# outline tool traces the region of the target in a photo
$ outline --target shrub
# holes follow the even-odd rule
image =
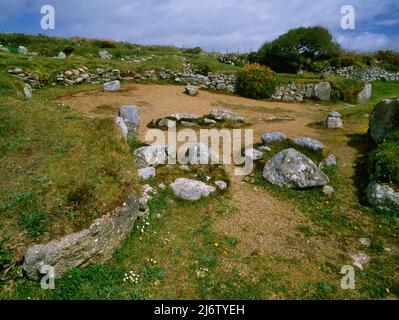
[[[196,48],[191,48],[185,49],[185,53],[199,55],[197,54],[201,54],[203,52],[202,48],[198,47],[194,47]]]
[[[331,100],[336,101],[344,101],[350,103],[357,103],[357,97],[359,93],[363,90],[364,85],[364,81],[348,78],[343,78],[336,77],[332,78],[327,78],[331,84],[332,89],[331,94]]]
[[[362,57],[354,54],[348,54],[332,59],[330,61],[331,66],[339,68],[353,66],[360,66],[362,63]]]
[[[116,43],[114,41],[110,40],[103,40],[102,42],[101,40],[100,47],[103,48],[116,48]]]
[[[75,51],[75,47],[71,46],[66,46],[68,47],[65,47],[63,51],[66,55],[70,55]]]
[[[200,63],[196,65],[195,70],[196,73],[206,76],[208,76],[208,73],[212,71],[210,67],[207,63]]]
[[[276,76],[274,72],[270,68],[262,66],[258,64],[249,64],[244,67],[238,72],[237,81],[237,91],[242,95],[251,98],[259,99],[270,98],[274,93],[277,85]]]
[[[386,138],[384,142],[379,145],[370,153],[369,160],[369,174],[378,181],[388,183],[392,183],[399,187],[399,156],[398,158],[399,150],[399,130],[393,132]]]

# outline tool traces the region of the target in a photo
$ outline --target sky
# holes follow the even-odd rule
[[[399,51],[399,0],[211,0],[0,0],[0,32],[13,33],[42,34],[68,37],[75,36],[126,41],[148,45],[172,45],[180,47],[201,47],[207,50],[226,52],[247,52],[257,50],[264,42],[272,40],[292,28],[320,25],[329,29],[337,42],[347,49],[358,51],[373,51],[383,49],[391,49]],[[42,30],[40,23],[43,16],[40,11],[43,5],[52,5],[55,10],[55,30]],[[355,10],[355,30],[345,30],[341,28],[341,8],[345,5],[352,5]]]

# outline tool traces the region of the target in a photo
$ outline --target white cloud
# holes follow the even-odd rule
[[[337,40],[343,47],[351,50],[366,51],[371,51],[383,49],[399,49],[398,43],[394,44],[397,39],[391,38],[383,34],[365,32],[358,35],[343,35],[339,36]]]
[[[364,44],[360,39],[351,44],[351,36],[345,33],[339,28],[341,16],[340,9],[342,5],[351,4],[355,7],[357,24],[363,28],[376,26],[380,16],[389,15],[399,7],[395,0],[323,0],[284,0],[166,0],[71,0],[65,1],[57,0],[18,0],[0,4],[0,27],[4,30],[4,24],[18,16],[22,16],[35,10],[39,13],[40,4],[53,4],[56,10],[56,34],[70,36],[75,35],[123,40],[147,44],[171,44],[185,46],[201,46],[206,48],[225,51],[227,47],[231,50],[257,49],[263,42],[272,40],[279,35],[294,27],[303,26],[322,25],[330,29],[334,35],[339,35],[338,41],[357,49],[364,49]],[[390,43],[387,36],[376,39],[381,46]],[[393,20],[391,16],[384,20]],[[31,21],[38,25],[39,21]],[[371,36],[362,36],[368,39]],[[356,34],[361,39],[362,35]],[[22,31],[29,32],[31,29]]]

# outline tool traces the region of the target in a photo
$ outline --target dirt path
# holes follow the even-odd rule
[[[255,142],[259,141],[262,134],[267,131],[282,131],[290,138],[309,136],[320,140],[338,157],[340,164],[339,176],[349,185],[342,198],[349,209],[357,201],[355,188],[353,184],[354,164],[358,151],[349,145],[350,133],[364,133],[366,129],[365,125],[357,123],[349,124],[344,130],[330,131],[311,125],[314,121],[320,120],[327,115],[328,108],[315,104],[280,103],[254,100],[231,95],[202,91],[195,97],[184,95],[182,86],[160,85],[144,85],[132,84],[124,86],[123,92],[107,93],[99,91],[83,92],[59,100],[63,103],[90,116],[99,117],[114,117],[121,105],[136,105],[140,107],[141,118],[140,139],[144,140],[146,125],[154,118],[164,117],[176,112],[184,112],[202,115],[207,114],[217,106],[234,110],[252,123],[250,128],[254,130]],[[316,238],[310,240],[299,237],[296,232],[299,225],[312,223],[296,208],[291,204],[277,199],[265,190],[251,186],[232,173],[233,167],[227,167],[230,178],[232,203],[239,208],[240,213],[231,217],[222,218],[214,225],[217,231],[240,239],[239,249],[246,255],[256,251],[264,255],[272,254],[301,259],[320,256],[337,249],[334,243],[326,243]],[[276,115],[293,118],[292,121],[268,122],[264,118]]]

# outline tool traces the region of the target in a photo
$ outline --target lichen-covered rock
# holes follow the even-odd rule
[[[278,142],[285,141],[287,138],[285,134],[281,132],[267,132],[262,135],[261,139],[264,144],[267,144],[273,142]]]
[[[119,117],[116,117],[115,119],[115,123],[120,127],[123,137],[127,140],[128,136],[128,128],[123,118]]]
[[[266,165],[263,172],[263,176],[268,182],[282,187],[284,186],[290,188],[301,188],[299,189],[314,187],[320,187],[328,184],[329,178],[319,169],[315,163],[304,155],[294,149],[290,148],[282,151],[272,158]]]
[[[138,170],[138,174],[139,178],[144,179],[142,180],[147,180],[151,178],[156,176],[156,169],[153,167],[145,167],[147,168],[142,168]]]
[[[129,197],[125,205],[111,213],[96,220],[89,228],[79,232],[71,234],[59,240],[55,240],[43,245],[37,245],[30,248],[26,252],[23,264],[23,269],[29,278],[36,280],[41,279],[40,270],[43,266],[50,266],[54,268],[56,278],[60,277],[70,269],[79,267],[83,268],[95,263],[103,263],[111,258],[115,250],[125,240],[132,230],[133,225],[137,217],[139,209],[139,203],[138,196],[134,194]]]
[[[66,54],[63,52],[59,52],[57,56],[57,59],[61,59],[61,60],[66,58]]]
[[[152,146],[147,146],[139,148],[135,151],[134,156],[136,160],[136,164],[137,164],[139,168],[154,167],[162,164],[166,164],[168,159],[169,145],[150,145]]]
[[[364,88],[358,95],[358,103],[362,103],[361,104],[368,102],[370,100],[372,93],[372,84],[370,83],[366,83],[368,84],[365,84]]]
[[[376,105],[370,116],[369,125],[369,133],[372,138],[377,144],[382,142],[387,134],[391,131],[399,129],[399,99],[386,99]]]
[[[176,126],[176,122],[168,119],[163,119],[158,123],[159,127],[164,128],[175,128]]]
[[[119,115],[124,121],[128,129],[128,137],[133,137],[137,136],[139,130],[140,122],[140,118],[139,107],[132,105],[130,106],[122,106],[119,111]]]
[[[170,185],[175,195],[180,198],[185,200],[192,201],[196,201],[204,197],[208,197],[217,190],[213,187],[208,185],[200,181],[190,179],[182,178],[178,178]]]
[[[196,96],[198,93],[198,88],[194,86],[189,85],[185,87],[185,93],[190,96]]]
[[[181,113],[174,113],[170,115],[170,118],[172,118],[179,121],[182,120],[188,121],[193,120],[199,119],[201,116],[195,114]]]
[[[263,158],[263,154],[264,153],[256,149],[252,148],[245,150],[245,157],[251,160],[251,161],[255,161]]]
[[[32,98],[32,89],[30,85],[29,84],[25,84],[23,90],[26,98]]]
[[[112,55],[107,52],[108,51],[102,50],[104,51],[99,51],[99,55],[101,59],[107,60],[111,60],[112,59]]]
[[[330,100],[331,92],[331,84],[327,81],[326,81],[314,85],[314,90],[313,92],[315,97],[320,100],[322,101],[326,101]]]
[[[341,114],[335,111],[331,111],[333,112],[330,112],[326,120],[325,121],[325,126],[328,128],[334,129],[343,128],[343,123],[341,118]]]
[[[245,118],[242,117],[237,114],[231,110],[218,108],[211,111],[210,115],[210,119],[211,118],[218,121],[235,121],[238,123],[243,123],[245,122]]]
[[[375,182],[371,182],[366,190],[367,200],[368,198],[369,203],[378,208],[383,209],[391,210],[399,212],[399,192],[394,190],[393,188],[388,185],[382,184]]]
[[[113,92],[120,91],[121,87],[120,82],[119,80],[115,80],[113,81],[104,83],[103,88],[104,86],[104,91],[109,92]]]
[[[197,142],[199,143],[194,143],[190,145],[185,153],[185,154],[188,158],[188,163],[191,164],[210,164],[213,153],[212,149],[208,147],[209,146],[202,142]]]
[[[325,163],[326,167],[333,167],[337,166],[337,160],[335,155],[331,154],[325,159]]]
[[[223,190],[227,189],[228,186],[226,182],[224,181],[222,181],[218,180],[220,181],[215,181],[215,184],[219,190]]]
[[[369,256],[363,252],[358,252],[351,255],[351,256],[354,267],[355,266],[362,270],[369,264],[370,260],[371,260]]]
[[[308,137],[302,137],[294,140],[295,145],[296,144],[312,151],[320,151],[324,150],[324,145],[320,142],[318,140]]]

